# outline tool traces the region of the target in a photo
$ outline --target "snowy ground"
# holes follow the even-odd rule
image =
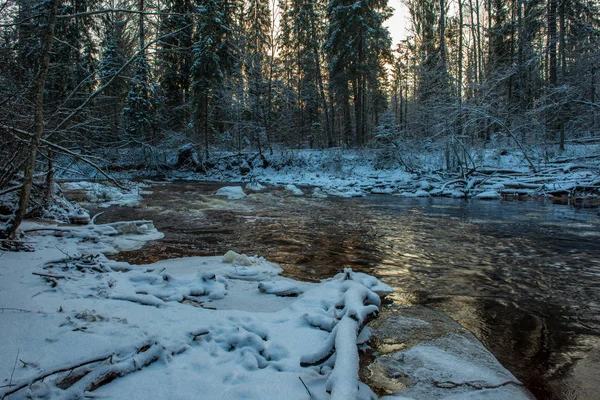
[[[28,222],[23,225],[27,241],[36,251],[27,253],[5,252],[0,259],[0,329],[3,338],[0,348],[0,398],[75,398],[84,394],[102,398],[186,399],[199,397],[210,399],[251,399],[280,398],[292,399],[321,398],[372,398],[371,390],[358,382],[358,343],[368,340],[368,330],[360,330],[368,317],[377,311],[381,295],[391,292],[389,287],[366,275],[349,271],[319,284],[298,282],[280,277],[281,268],[258,257],[249,257],[231,252],[222,257],[187,258],[160,262],[152,265],[138,266],[109,260],[103,254],[139,247],[146,241],[162,237],[148,221],[79,227]]]
[[[551,160],[534,159],[534,171],[520,152],[503,152],[496,150],[485,150],[471,154],[472,164],[459,172],[450,173],[445,171],[443,161],[433,155],[421,154],[415,155],[417,167],[408,172],[405,167],[382,166],[378,164],[377,155],[369,152],[299,151],[273,166],[255,169],[248,176],[239,177],[219,171],[211,173],[204,179],[229,180],[238,179],[245,181],[283,186],[292,191],[294,186],[310,186],[317,189],[308,193],[316,197],[332,196],[349,197],[371,194],[389,194],[406,197],[421,197],[438,196],[492,200],[507,196],[539,196],[598,197],[600,193],[600,169],[597,164],[597,158],[586,158],[591,154],[600,153],[598,146],[587,146],[585,151],[572,145],[569,152]]]
[[[447,171],[445,153],[438,149],[390,154],[375,150],[343,150],[339,149],[317,150],[279,150],[265,155],[268,165],[258,160],[255,153],[238,154],[213,152],[212,167],[202,174],[184,170],[173,170],[151,173],[147,171],[126,171],[115,174],[119,178],[148,177],[165,179],[182,179],[248,183],[253,191],[261,185],[274,185],[286,188],[296,195],[331,196],[350,197],[371,194],[389,194],[407,197],[419,197],[438,196],[485,199],[498,199],[502,196],[563,196],[573,198],[600,197],[600,168],[597,163],[600,158],[600,145],[596,143],[567,143],[566,151],[559,154],[548,149],[540,148],[527,149],[526,156],[520,149],[503,146],[465,150],[462,154],[463,160],[459,166],[455,164],[452,171]],[[96,176],[102,179],[96,172],[88,168],[81,170],[80,178],[90,179]],[[93,201],[102,200],[106,194],[97,189],[89,200]],[[58,174],[61,179],[79,177],[70,170]],[[120,193],[130,197],[134,204],[136,193]],[[307,191],[303,187],[315,188]]]

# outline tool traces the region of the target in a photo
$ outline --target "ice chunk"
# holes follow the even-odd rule
[[[289,184],[285,186],[285,190],[289,191],[294,195],[299,196],[304,194],[304,193],[301,189],[296,186],[292,184]]]
[[[255,191],[260,191],[265,189],[265,186],[260,184],[259,182],[251,182],[246,185],[246,189],[248,190]]]
[[[236,200],[245,198],[247,196],[244,192],[241,186],[227,186],[219,189],[215,194],[219,196],[227,197],[228,200]]]
[[[486,200],[495,200],[502,199],[502,198],[501,194],[494,190],[489,190],[478,194],[474,197],[477,199]]]
[[[238,265],[249,266],[255,264],[255,260],[249,257],[244,254],[239,254],[231,250],[230,250],[223,256],[222,261],[224,263],[232,263]]]

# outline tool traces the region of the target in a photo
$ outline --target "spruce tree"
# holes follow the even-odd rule
[[[212,0],[202,0],[196,9],[197,17],[196,37],[193,46],[193,62],[191,70],[192,79],[194,124],[196,133],[204,139],[205,155],[208,159],[212,133],[214,129],[215,116],[218,112],[217,102],[223,82],[230,74],[233,64],[233,59],[229,48],[230,28],[223,22],[229,19],[226,13],[228,9],[223,3]]]
[[[387,5],[387,0],[361,0],[356,2],[348,0],[331,0],[328,9],[329,20],[328,39],[326,45],[328,55],[330,74],[334,92],[338,94],[338,101],[342,101],[344,108],[348,106],[349,95],[351,90],[354,104],[355,138],[354,143],[359,146],[365,145],[368,139],[369,124],[368,105],[368,94],[369,88],[374,89],[373,85],[377,82],[377,75],[381,68],[381,60],[390,56],[391,37],[388,31],[383,25],[384,21],[391,16],[391,10]]]
[[[188,115],[185,109],[189,99],[191,76],[193,23],[192,16],[193,7],[190,0],[166,0],[159,22],[159,36],[166,36],[158,42],[156,55],[158,67],[160,91],[164,100],[162,104],[161,115],[165,129],[182,129],[188,123]]]

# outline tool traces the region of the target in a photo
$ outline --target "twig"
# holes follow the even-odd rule
[[[95,224],[95,220],[100,216],[103,214],[104,214],[105,211],[101,211],[103,212],[100,212],[94,215],[91,219],[90,224],[93,225]]]
[[[0,307],[0,311],[16,311],[28,313],[42,313],[39,311],[33,311],[19,308],[5,307]]]
[[[55,244],[55,248],[60,252],[66,256],[68,260],[74,260],[74,257],[69,254],[65,251],[61,249],[57,246]]]
[[[302,383],[310,397],[312,398],[313,396],[309,389],[305,383],[300,376],[298,377],[299,379]]]
[[[20,349],[18,349],[14,364],[11,374],[8,387],[9,386],[12,386],[12,381],[16,367],[18,360]]]
[[[32,272],[33,275],[49,278],[58,279],[67,279],[67,277],[62,275],[58,275],[48,274],[36,272]]]
[[[69,366],[50,370],[41,375],[40,375],[35,378],[28,380],[23,383],[16,385],[15,384],[15,388],[4,393],[0,399],[4,399],[8,396],[28,386],[32,383],[39,381],[56,374],[63,372],[69,371],[80,367],[99,362],[105,361],[111,358],[113,354],[109,354],[111,355],[94,358],[90,360],[79,363]]]

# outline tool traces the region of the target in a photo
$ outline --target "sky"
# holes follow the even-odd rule
[[[401,0],[389,0],[388,2],[389,6],[393,7],[395,11],[393,16],[383,24],[388,27],[392,37],[393,47],[394,49],[401,40],[406,38],[408,34],[408,11],[406,7]]]

